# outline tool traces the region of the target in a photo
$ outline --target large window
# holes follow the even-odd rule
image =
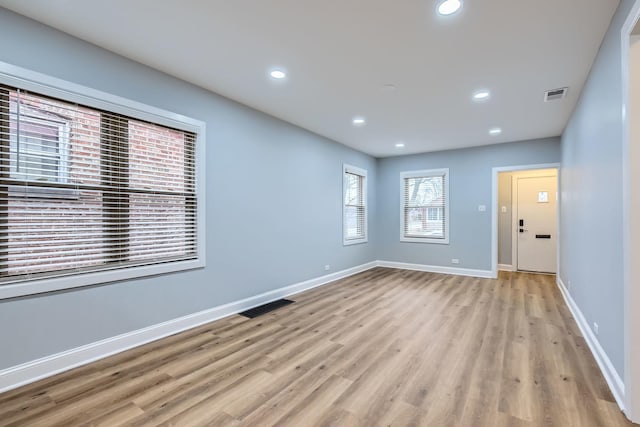
[[[343,244],[347,245],[367,242],[367,193],[366,182],[367,172],[363,169],[348,165],[344,165],[343,170]]]
[[[401,172],[401,240],[409,242],[436,243],[447,244],[449,240],[449,214],[448,169]]]
[[[113,111],[80,104],[7,85],[0,85],[0,298],[13,286],[64,278],[72,285],[34,286],[36,292],[152,274],[148,267],[175,264],[184,266],[154,271],[172,271],[187,268],[186,262],[199,259],[198,224],[198,199],[195,154],[197,133]],[[70,281],[70,276],[84,276],[94,272],[92,281]],[[96,280],[95,273],[104,273],[104,280]],[[114,271],[129,271],[124,275],[113,275]],[[24,290],[7,296],[32,293]]]

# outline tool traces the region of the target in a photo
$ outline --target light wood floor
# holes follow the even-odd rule
[[[233,316],[0,395],[0,425],[130,425],[311,426],[315,425],[360,426],[616,426],[629,425],[618,408],[588,348],[550,276],[513,273],[503,273],[498,281],[378,268],[293,297],[298,302],[253,320]]]

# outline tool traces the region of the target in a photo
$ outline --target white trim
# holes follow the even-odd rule
[[[516,180],[513,173],[511,173],[511,207],[510,205],[511,213],[511,263],[515,271],[517,271],[518,261],[518,200],[517,187]]]
[[[197,132],[206,124],[202,121],[129,99],[84,86],[0,61],[0,83],[21,88],[41,94],[81,104],[86,106],[115,112],[132,117],[188,131]]]
[[[445,274],[462,276],[466,276],[482,278],[493,278],[492,272],[487,270],[483,270],[438,266],[388,261],[382,261],[377,261],[377,266],[382,267],[409,270],[428,272]]]
[[[498,264],[498,270],[501,271],[510,271],[512,272],[518,270],[512,265],[502,264]]]
[[[450,187],[449,182],[450,181],[449,168],[442,168],[438,169],[434,169],[414,171],[406,171],[400,173],[400,242],[424,243],[448,245],[450,240],[449,234],[450,228],[449,224],[450,220],[450,196],[449,191]],[[406,237],[404,233],[405,228],[404,183],[405,178],[440,176],[444,175],[444,188],[445,196],[444,205],[445,215],[444,222],[445,220],[444,239],[424,237]]]
[[[342,200],[343,244],[345,246],[359,244],[368,242],[368,183],[367,170],[354,166],[346,164],[343,164],[343,183]],[[346,239],[346,224],[345,205],[346,183],[346,173],[349,173],[363,177],[363,186],[364,220],[364,237],[357,239]]]
[[[180,271],[201,268],[205,266],[204,258],[195,260],[180,261],[162,264],[153,264],[136,267],[105,270],[73,275],[73,273],[56,277],[4,285],[0,286],[0,300],[14,298],[23,296],[76,288],[98,284],[115,282],[123,280],[153,276]]]
[[[39,113],[35,107],[30,108],[33,110],[30,114],[23,114],[21,107],[21,103],[17,102],[16,113],[19,118],[20,129],[23,130],[23,123],[39,125],[50,128],[57,128],[57,157],[59,161],[54,182],[67,183],[69,178],[70,148],[70,129],[69,122],[59,117],[55,118],[47,118],[45,114],[40,113],[41,117],[36,117],[29,115]],[[32,173],[18,172],[19,161],[10,167],[10,176],[24,181],[28,180],[38,182],[35,176],[29,177],[29,175],[36,175]],[[36,149],[26,147],[20,151],[27,155],[31,154],[37,156],[43,156],[48,157],[49,154],[56,154],[44,152]],[[12,141],[18,148],[22,144],[17,135],[11,135],[16,139]],[[42,177],[42,170],[37,174]],[[37,168],[37,166],[31,168]]]
[[[4,285],[0,286],[0,300],[41,293],[162,274],[205,267],[206,210],[205,167],[206,126],[205,122],[184,116],[60,79],[19,67],[0,61],[0,83],[20,88],[37,93],[92,107],[123,114],[131,117],[196,133],[197,137],[195,144],[197,212],[197,259],[191,260],[92,272],[84,274],[69,275]]]
[[[549,163],[545,164],[538,164],[495,167],[492,168],[492,196],[491,213],[492,211],[491,236],[492,240],[491,245],[491,255],[492,277],[497,279],[498,273],[498,213],[499,209],[498,202],[498,174],[501,172],[512,172],[525,170],[546,169],[560,169],[561,163]],[[559,221],[560,201],[558,199],[558,240],[558,255],[560,246],[560,225]],[[558,174],[558,186],[560,184],[559,173]]]
[[[255,296],[202,311],[103,340],[62,352],[0,371],[0,393],[7,391],[104,358],[166,337],[252,308],[281,298],[295,294],[339,280],[376,267],[378,263],[375,261],[267,292]]]
[[[580,309],[573,299],[559,276],[557,276],[557,285],[563,297],[594,357],[619,407],[624,411],[625,393],[625,386],[621,378],[587,322]]]
[[[639,243],[630,236],[639,225],[638,220],[634,219],[632,228],[632,218],[636,218],[638,214],[637,209],[633,208],[631,201],[632,194],[637,192],[637,179],[632,180],[632,170],[638,169],[637,154],[632,159],[631,144],[630,121],[628,114],[630,103],[630,40],[633,29],[640,18],[640,0],[636,0],[633,5],[621,29],[621,57],[622,101],[621,109],[622,127],[622,173],[623,177],[622,190],[623,215],[622,219],[623,231],[622,235],[623,255],[624,311],[624,377],[626,388],[625,413],[630,420],[640,423],[640,367],[638,363],[640,359],[640,326],[640,271],[634,266],[631,255],[640,253]]]

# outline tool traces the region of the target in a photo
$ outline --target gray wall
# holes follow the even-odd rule
[[[498,264],[512,265],[512,183],[513,175],[509,172],[499,173],[498,180]],[[502,207],[506,207],[506,212],[502,212]]]
[[[329,263],[333,272],[375,260],[373,243],[342,247],[342,162],[368,169],[370,189],[376,186],[376,159],[183,82],[0,8],[0,61],[6,62],[199,119],[207,123],[206,185],[207,189],[207,265],[205,269],[15,300],[0,302],[0,369],[15,365],[85,344],[325,274],[324,265]],[[370,224],[375,214],[375,191],[369,191]],[[261,226],[247,231],[242,225],[257,220]],[[247,193],[253,209],[246,209]]]
[[[531,164],[555,163],[560,161],[560,138],[545,139],[504,144],[483,147],[380,159],[378,163],[377,211],[376,226],[378,256],[380,260],[485,270],[491,270],[491,253],[492,167]],[[400,242],[400,172],[435,168],[450,168],[450,245],[404,242]],[[478,205],[486,205],[486,212],[478,212]],[[452,265],[451,258],[460,259],[460,265]]]
[[[596,321],[599,325],[598,339],[622,378],[624,374],[624,306],[622,228],[622,127],[621,28],[632,7],[632,0],[622,0],[614,17],[598,54],[579,102],[562,138],[562,167],[560,180],[562,188],[560,228],[561,232],[560,275],[566,286],[571,286],[570,293],[583,313],[589,325]]]

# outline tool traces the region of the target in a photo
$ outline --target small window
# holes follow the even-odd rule
[[[10,142],[9,151],[10,175],[12,179],[36,182],[49,182],[64,183],[68,181],[69,143],[69,119],[34,105],[29,105],[18,91],[10,92],[9,129]]]
[[[347,245],[367,242],[367,193],[366,182],[367,172],[363,169],[348,165],[344,165],[343,170],[343,244]]]
[[[449,244],[449,214],[448,169],[401,172],[401,241],[415,242]]]

